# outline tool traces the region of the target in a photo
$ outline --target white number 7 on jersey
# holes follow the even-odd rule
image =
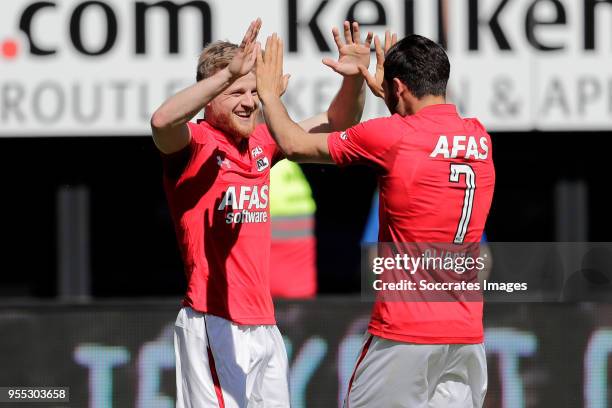
[[[451,182],[460,183],[460,174],[465,174],[465,179],[466,185],[461,215],[454,240],[454,244],[462,244],[465,238],[472,213],[475,189],[476,187],[475,174],[471,166],[464,164],[460,164],[450,163],[450,174],[449,181]]]

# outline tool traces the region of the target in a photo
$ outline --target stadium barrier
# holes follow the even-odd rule
[[[173,324],[179,307],[177,301],[149,301],[97,302],[82,304],[60,304],[53,302],[18,304],[0,303],[0,387],[62,386],[70,388],[70,404],[58,405],[82,408],[174,408],[174,371]],[[533,407],[608,407],[608,357],[612,350],[612,305],[587,303],[583,304],[497,303],[485,305],[486,344],[488,359],[489,388],[485,406],[510,408]],[[371,305],[354,297],[340,298],[321,298],[311,301],[276,301],[276,313],[279,327],[284,336],[290,361],[290,382],[293,408],[340,406],[367,324]]]

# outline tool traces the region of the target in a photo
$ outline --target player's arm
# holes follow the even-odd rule
[[[298,126],[310,133],[322,133],[343,130],[359,122],[363,112],[365,100],[365,93],[364,78],[360,73],[359,66],[369,67],[370,57],[370,50],[373,34],[368,32],[365,41],[361,43],[359,25],[355,21],[352,26],[352,33],[350,23],[346,20],[343,27],[344,33],[344,42],[342,41],[339,30],[335,27],[331,30],[337,47],[339,55],[338,60],[327,58],[323,59],[323,63],[331,68],[336,72],[343,76],[341,87],[331,103],[327,111],[300,122]]]
[[[261,51],[258,52],[256,73],[258,94],[264,107],[264,117],[269,130],[280,148],[290,160],[308,162],[328,163],[332,162],[327,144],[328,133],[309,133],[290,118],[280,98],[283,90],[283,50],[282,40],[274,34],[267,39],[264,56]]]
[[[374,39],[376,58],[376,63],[375,74],[371,76],[366,65],[359,65],[358,69],[373,94],[378,97],[384,99],[385,97],[383,85],[384,75],[384,68],[385,56],[391,47],[397,43],[397,34],[386,31],[385,34],[385,40],[384,49],[377,35]]]
[[[179,92],[165,101],[155,112],[151,119],[151,124],[154,142],[159,150],[167,155],[181,150],[190,143],[191,137],[187,123],[213,99],[222,92],[237,79],[251,71],[254,65],[259,47],[256,40],[262,21],[258,19],[251,23],[242,41],[239,50],[227,67],[187,88]]]

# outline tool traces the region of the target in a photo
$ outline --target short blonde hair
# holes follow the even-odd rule
[[[228,66],[231,61],[236,54],[239,46],[227,41],[216,41],[207,45],[200,54],[198,61],[196,77],[196,81],[199,81],[213,75],[220,70]]]

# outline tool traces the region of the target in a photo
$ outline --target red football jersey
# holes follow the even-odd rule
[[[173,155],[162,155],[164,164],[164,185],[185,267],[188,285],[183,304],[201,312],[213,314],[240,324],[275,324],[274,313],[269,284],[269,266],[271,231],[269,208],[269,173],[271,166],[283,156],[268,131],[265,125],[258,125],[246,144],[238,146],[222,132],[203,121],[198,124],[189,123],[192,139],[190,145]]]
[[[461,119],[454,105],[444,104],[428,106],[414,115],[403,117],[399,115],[371,120],[357,125],[343,132],[332,133],[327,140],[332,159],[339,165],[358,164],[371,164],[379,170],[380,205],[379,222],[379,242],[414,243],[476,243],[480,241],[492,200],[495,178],[490,137],[483,126],[475,119]],[[428,344],[479,343],[483,341],[482,313],[482,301],[428,302],[386,302],[379,299],[375,303],[369,328],[372,334],[392,340]]]

